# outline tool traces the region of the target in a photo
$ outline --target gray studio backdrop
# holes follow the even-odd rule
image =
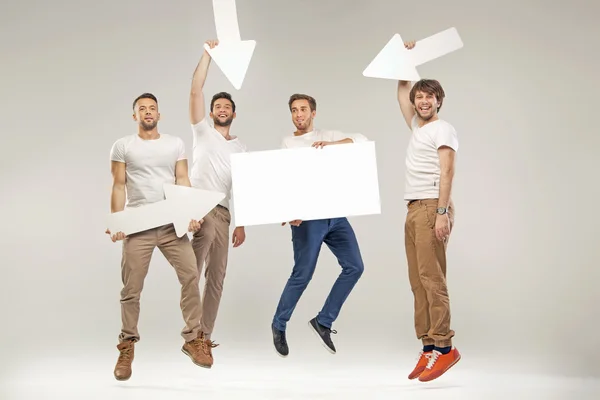
[[[376,141],[383,214],[352,219],[366,263],[366,273],[347,302],[336,325],[339,352],[374,361],[378,359],[410,365],[419,346],[413,334],[412,305],[403,246],[404,201],[404,156],[409,134],[395,100],[396,82],[363,78],[362,71],[395,32],[407,39],[421,39],[453,26],[457,28],[466,47],[420,67],[421,76],[440,79],[448,95],[440,115],[456,127],[461,143],[454,192],[458,218],[449,251],[449,279],[456,343],[473,368],[475,359],[520,370],[599,375],[598,364],[598,245],[598,130],[593,118],[598,98],[598,6],[583,0],[550,4],[542,0],[487,2],[473,0],[416,2],[321,0],[237,0],[241,37],[258,41],[242,90],[235,91],[214,63],[206,86],[207,97],[220,90],[231,91],[239,108],[232,132],[242,137],[251,150],[274,149],[293,129],[286,101],[293,92],[311,93],[318,101],[317,126],[361,133]],[[110,374],[120,322],[120,244],[113,244],[104,233],[110,195],[109,149],[116,139],[135,132],[130,102],[146,90],[158,95],[161,114],[160,131],[184,138],[190,158],[192,141],[188,118],[188,88],[205,40],[215,37],[211,1],[142,2],[42,1],[4,2],[0,11],[2,143],[2,325],[0,330],[3,360],[15,360],[25,367],[45,357],[88,357],[88,352],[107,355]],[[232,250],[222,305],[214,337],[223,353],[231,349],[276,357],[270,348],[269,323],[293,263],[289,227],[271,225],[247,228],[247,241],[241,248]],[[174,271],[157,251],[142,296],[141,333],[145,351],[178,351],[183,323],[179,310],[179,287]],[[320,351],[305,322],[318,311],[339,269],[330,253],[324,250],[315,278],[300,303],[289,327],[292,352]],[[321,179],[333,179],[325,170]],[[15,367],[5,361],[6,372]]]

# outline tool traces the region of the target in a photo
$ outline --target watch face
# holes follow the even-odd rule
[[[442,215],[446,213],[446,208],[440,207],[441,208],[437,208],[437,213]]]

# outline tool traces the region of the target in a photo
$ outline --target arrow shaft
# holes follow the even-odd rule
[[[437,58],[459,49],[464,46],[455,28],[451,28],[421,40],[416,43],[415,47],[408,52],[414,65],[418,66]]]
[[[172,215],[172,206],[168,200],[157,202],[139,207],[126,209],[122,212],[110,215],[109,229],[113,232],[123,231],[126,234],[134,233],[160,226],[168,224],[173,222]]]
[[[236,6],[235,0],[213,0],[213,7],[216,31],[219,42],[222,43],[240,41],[241,39],[238,22]]]

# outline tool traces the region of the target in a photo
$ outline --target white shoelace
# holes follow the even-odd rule
[[[429,360],[427,365],[426,368],[427,369],[432,369],[432,368],[437,360],[441,354],[441,353],[435,350],[429,355],[428,356]]]

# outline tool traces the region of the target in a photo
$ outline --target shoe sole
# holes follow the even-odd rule
[[[423,369],[416,373],[414,377],[411,377],[409,374],[408,379],[411,380],[418,379],[420,375],[424,372],[425,368],[423,366]]]
[[[118,381],[126,381],[130,379],[131,378],[131,374],[130,376],[122,378],[115,376],[115,379]]]
[[[195,361],[190,353],[183,348],[182,347],[181,351],[190,358],[193,363],[198,366],[206,369],[210,369],[213,367],[210,365],[204,365],[199,363]]]
[[[281,358],[287,358],[289,354],[288,352],[288,355],[284,355],[279,352],[275,346],[273,346],[273,348],[276,354]]]
[[[333,350],[322,340],[320,335],[309,321],[308,324],[311,330],[316,336],[318,340],[321,344],[328,352],[332,354],[336,354],[336,351]]]
[[[438,376],[432,379],[425,380],[421,380],[419,375],[419,381],[424,382],[430,382],[441,377],[442,376],[451,368],[461,360],[461,355],[459,355],[456,360],[452,363]]]

